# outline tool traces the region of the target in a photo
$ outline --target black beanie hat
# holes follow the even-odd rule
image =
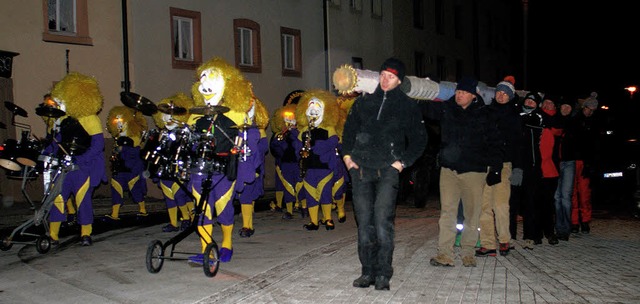
[[[530,92],[526,94],[523,100],[523,101],[527,99],[532,99],[538,106],[542,101],[542,99],[539,93],[531,92]]]
[[[385,60],[381,67],[380,71],[387,71],[397,76],[402,82],[405,76],[405,66],[403,62],[396,58],[387,58],[389,59]]]
[[[477,88],[478,82],[474,77],[470,76],[465,76],[457,83],[456,90],[460,90],[468,92],[472,94],[477,95]]]

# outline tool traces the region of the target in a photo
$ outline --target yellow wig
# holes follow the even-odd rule
[[[96,79],[92,77],[86,76],[76,72],[71,72],[55,85],[51,93],[51,97],[64,103],[65,109],[67,115],[75,118],[79,118],[92,115],[99,113],[103,106],[103,97],[99,89]]]
[[[286,127],[285,119],[285,113],[290,113],[295,119],[296,104],[288,104],[282,107],[275,110],[270,122],[271,122],[271,129],[273,133],[279,133],[283,131]]]
[[[184,114],[180,115],[173,115],[173,118],[178,121],[185,123],[187,122],[190,116],[188,110],[194,106],[194,100],[184,93],[180,92],[172,96],[161,100],[157,105],[168,104],[173,102],[174,106],[179,107],[183,107],[188,111]],[[159,111],[153,114],[153,119],[155,123],[158,128],[165,128],[165,123],[162,118],[165,113]]]
[[[142,134],[142,133],[147,130],[147,122],[144,116],[140,113],[129,107],[123,106],[114,106],[109,112],[107,118],[107,129],[111,135],[115,138],[119,136],[120,132],[117,125],[118,121],[117,116],[121,116],[122,122],[126,124],[126,136],[132,138],[134,142],[134,146],[139,146]]]
[[[295,115],[298,127],[300,130],[300,138],[302,133],[308,129],[309,122],[306,116],[306,109],[307,111],[309,101],[314,98],[321,100],[324,104],[324,112],[322,121],[319,127],[327,130],[330,136],[337,135],[336,128],[340,119],[340,109],[335,95],[325,90],[316,89],[307,91],[301,96],[297,106]]]
[[[222,75],[225,81],[225,89],[220,105],[228,107],[232,112],[239,113],[246,113],[250,108],[252,95],[251,83],[244,78],[240,71],[219,57],[215,57],[199,66],[196,72],[196,81],[192,86],[191,90],[195,106],[206,106],[205,101],[198,89],[200,85],[199,77],[206,70],[211,69],[216,71]],[[230,117],[238,124],[242,124],[244,121],[236,121],[238,118]]]

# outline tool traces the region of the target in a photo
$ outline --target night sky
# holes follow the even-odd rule
[[[620,1],[589,1],[594,3],[582,1],[562,1],[530,0],[529,21],[530,34],[529,43],[530,49],[529,82],[531,89],[537,88],[570,98],[587,98],[592,91],[596,91],[603,102],[615,102],[622,98],[629,99],[629,94],[624,88],[631,85],[640,86],[640,48],[636,45],[640,44],[638,32],[640,28],[640,11],[629,5],[634,2]]]

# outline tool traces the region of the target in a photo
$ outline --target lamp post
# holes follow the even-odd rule
[[[631,100],[633,97],[633,95],[637,89],[637,87],[635,86],[628,86],[630,87],[626,87],[625,90],[629,91],[630,95]]]

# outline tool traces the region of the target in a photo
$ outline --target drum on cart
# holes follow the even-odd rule
[[[189,176],[188,172],[189,154],[189,148],[191,131],[186,127],[171,130],[163,129],[152,135],[155,139],[149,142],[150,147],[143,147],[143,159],[147,161],[149,174],[151,176],[169,180],[174,179],[183,180],[188,180]]]

